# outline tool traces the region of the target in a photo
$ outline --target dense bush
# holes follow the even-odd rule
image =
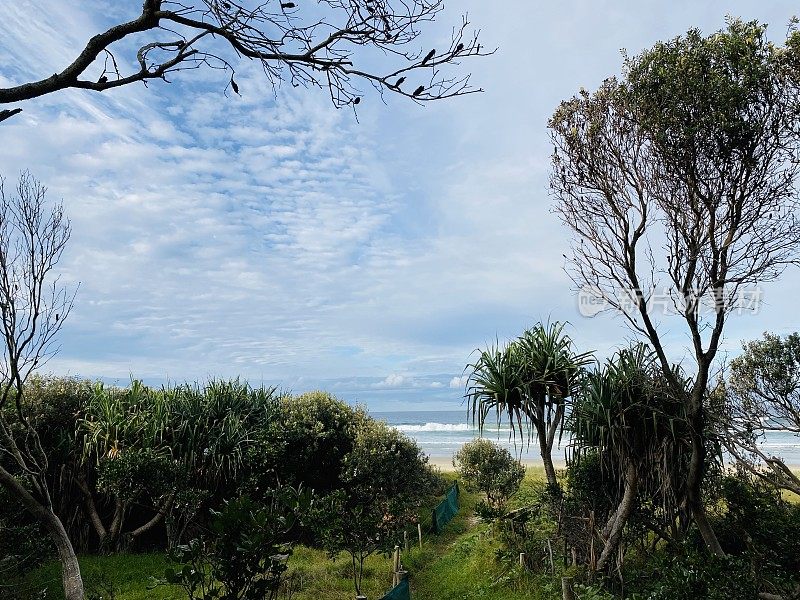
[[[275,419],[256,435],[257,444],[252,447],[248,460],[253,466],[250,479],[247,483],[249,492],[255,494],[260,490],[269,489],[278,482],[293,485],[302,484],[320,494],[325,494],[340,487],[345,458],[353,449],[358,428],[366,421],[367,415],[362,409],[353,407],[325,392],[313,392],[295,396],[281,397]]]
[[[676,555],[665,555],[661,557],[661,564],[649,568],[647,592],[639,597],[649,600],[674,600],[678,598],[697,600],[757,600],[759,596],[759,586],[757,580],[746,561],[733,557],[717,557],[701,550],[692,550]]]
[[[566,475],[567,483],[565,497],[575,514],[587,515],[593,511],[598,519],[605,519],[614,506],[613,501],[617,492],[615,483],[611,477],[604,473],[599,453],[595,451],[588,451],[583,456],[569,462],[566,469]]]
[[[402,531],[417,520],[422,503],[440,488],[439,475],[429,467],[427,458],[412,440],[384,423],[368,419],[361,419],[350,452],[343,457],[339,487],[322,498],[315,513],[313,527],[316,538],[334,559],[342,551],[350,554],[355,591],[360,594],[365,559],[375,552],[389,552],[395,544],[402,543]]]
[[[197,514],[196,500],[201,497],[207,508],[216,508],[237,489],[248,471],[247,458],[258,434],[276,418],[278,401],[274,388],[253,388],[239,380],[210,382],[204,386],[186,385],[170,388],[154,389],[134,380],[127,389],[96,385],[78,420],[76,435],[81,457],[73,472],[100,547],[111,552],[162,529],[165,519],[171,524],[168,545],[174,545],[179,541],[173,534],[181,534],[190,515]]]
[[[54,555],[53,543],[37,522],[26,512],[24,508],[10,501],[8,494],[4,489],[0,487],[0,583],[6,578],[37,566]]]
[[[513,457],[509,451],[486,439],[478,438],[463,445],[453,458],[453,463],[468,489],[475,490],[485,493],[490,507],[494,509],[502,508],[506,501],[518,490],[525,473],[524,467]]]
[[[770,586],[780,586],[800,573],[800,505],[783,500],[778,490],[754,477],[743,474],[726,476],[721,483],[725,509],[713,522],[724,550],[731,555],[740,557],[749,564],[749,568]]]
[[[284,580],[295,537],[293,531],[308,511],[311,501],[311,493],[285,485],[265,495],[265,500],[257,503],[245,496],[226,502],[221,511],[214,511],[207,534],[204,539],[197,538],[177,547],[172,556],[181,565],[177,568],[168,568],[165,574],[164,583],[182,587],[190,600],[271,600],[277,598]]]
[[[355,522],[362,532],[378,525],[381,529],[378,545],[387,544],[400,526],[416,518],[421,502],[442,485],[418,447],[408,438],[327,393],[316,392],[293,397],[268,388],[253,388],[237,380],[157,389],[134,381],[126,389],[70,379],[33,379],[27,396],[50,463],[52,498],[80,551],[115,551],[131,547],[174,548],[207,528],[215,511],[220,512],[232,499],[247,495],[255,505],[270,505],[274,489],[288,485],[313,489],[330,508],[354,518],[340,522],[343,529]],[[29,567],[46,557],[51,545],[38,534],[38,529],[22,509],[0,502],[0,553]],[[303,540],[319,546],[320,541],[306,528]]]

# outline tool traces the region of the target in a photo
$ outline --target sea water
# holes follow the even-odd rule
[[[482,431],[472,421],[464,410],[420,411],[372,412],[371,415],[384,421],[415,440],[422,450],[432,458],[449,459],[466,442],[481,436],[497,443],[524,459],[535,460],[539,458],[538,444],[536,439],[528,439],[526,431],[513,435],[507,421],[498,422],[494,415],[490,414],[485,423]],[[800,466],[800,437],[790,433],[770,432],[762,446],[766,454],[781,456],[788,465]],[[565,437],[553,452],[554,461],[564,461],[569,443],[569,439]]]

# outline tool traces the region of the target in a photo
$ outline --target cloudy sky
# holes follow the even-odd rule
[[[567,320],[580,346],[606,353],[630,335],[621,321],[610,316],[581,318],[571,284],[562,269],[568,238],[553,213],[547,185],[550,149],[545,123],[559,101],[620,71],[622,47],[633,52],[697,26],[707,33],[724,26],[726,14],[769,22],[772,37],[782,38],[797,1],[743,2],[557,0],[491,2],[452,0],[425,36],[426,44],[443,40],[464,11],[482,32],[484,43],[500,48],[494,56],[462,65],[486,93],[421,107],[397,97],[381,101],[367,93],[357,113],[335,110],[322,92],[284,87],[274,94],[254,65],[239,65],[240,97],[224,92],[228,80],[221,72],[192,72],[145,86],[132,86],[102,94],[68,91],[26,103],[22,114],[0,125],[0,173],[12,181],[24,167],[48,185],[51,199],[63,199],[74,229],[63,264],[64,282],[80,285],[75,308],[61,334],[61,353],[48,365],[53,372],[126,382],[132,376],[154,383],[237,376],[298,391],[322,387],[377,410],[458,408],[463,390],[460,378],[474,348],[515,335],[540,319]],[[57,0],[1,0],[0,9],[0,86],[47,76],[71,62],[91,35],[139,13],[140,1],[69,3]],[[763,311],[731,320],[725,344],[730,351],[767,329],[785,333],[800,328],[793,296],[800,287],[800,274],[790,271],[779,286],[767,287]],[[677,324],[666,332],[677,359],[687,341]]]

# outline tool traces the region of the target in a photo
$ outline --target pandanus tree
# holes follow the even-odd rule
[[[533,438],[537,440],[549,485],[559,487],[551,454],[564,419],[566,402],[579,389],[581,373],[590,360],[590,353],[576,353],[572,340],[564,331],[564,323],[554,322],[547,325],[540,323],[503,347],[498,344],[479,353],[478,359],[467,367],[470,372],[467,385],[468,410],[482,432],[488,415],[494,410],[498,423],[504,418],[508,420],[512,436],[528,442]]]
[[[275,390],[270,388],[252,388],[244,382],[235,381],[211,381],[206,386],[186,385],[173,388],[152,389],[135,380],[128,388],[109,388],[98,384],[78,426],[78,435],[83,454],[81,464],[75,475],[90,520],[103,550],[113,551],[130,544],[163,522],[168,515],[179,518],[173,511],[179,499],[223,494],[230,483],[240,479],[241,471],[247,468],[248,449],[255,443],[257,433],[273,420],[277,405]],[[147,521],[130,526],[130,509],[134,506],[150,514]]]
[[[603,550],[593,567],[602,571],[616,554],[626,524],[642,498],[660,507],[665,526],[676,520],[689,460],[686,448],[690,448],[687,432],[685,409],[680,397],[674,394],[662,372],[656,355],[642,343],[618,352],[601,367],[586,373],[580,393],[576,393],[566,427],[571,433],[571,461],[579,461],[588,452],[596,453],[600,458],[603,476],[613,478],[617,492],[613,500],[615,505],[599,535]],[[679,371],[673,370],[673,377],[683,378]]]

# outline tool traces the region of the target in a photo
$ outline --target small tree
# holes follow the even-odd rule
[[[800,438],[800,334],[794,333],[783,338],[775,334],[765,333],[762,339],[744,344],[744,353],[731,361],[728,376],[722,389],[725,400],[721,436],[728,450],[737,460],[738,464],[757,476],[781,488],[800,494],[800,477],[787,466],[782,458],[768,453],[762,443],[769,432],[785,432]]]
[[[480,491],[485,494],[491,507],[495,509],[501,509],[509,498],[518,490],[525,474],[525,467],[511,455],[509,451],[486,439],[479,438],[469,442],[465,443],[453,458],[453,463],[468,489]]]
[[[419,101],[429,101],[480,91],[469,84],[469,76],[446,75],[441,67],[456,64],[463,58],[485,54],[476,34],[469,32],[466,17],[453,31],[451,40],[438,50],[413,48],[424,25],[434,20],[443,9],[443,0],[325,0],[314,4],[271,0],[256,2],[229,0],[201,0],[185,2],[163,0],[144,0],[140,14],[130,21],[119,23],[92,37],[70,65],[42,79],[0,89],[0,105],[25,101],[70,88],[100,92],[131,84],[156,80],[166,81],[178,72],[209,68],[226,72],[226,88],[238,94],[235,59],[245,58],[259,62],[265,76],[276,89],[282,82],[327,90],[335,107],[356,106],[361,102],[360,82],[372,86],[381,94],[390,92]],[[123,57],[124,42],[134,38],[143,42],[133,57]],[[21,107],[0,110],[0,122],[22,111]],[[381,69],[375,64],[388,63]]]
[[[490,412],[495,411],[498,423],[503,418],[507,419],[514,437],[536,436],[548,483],[554,490],[559,487],[552,459],[552,451],[563,422],[567,401],[579,387],[582,369],[589,361],[590,353],[576,353],[572,340],[564,331],[564,324],[556,322],[546,325],[539,323],[502,348],[498,345],[480,353],[477,361],[466,368],[470,371],[466,394],[469,411],[481,430]]]
[[[260,471],[255,471],[253,485],[265,489],[275,484],[276,479],[284,483],[294,485],[303,484],[322,496],[340,487],[342,474],[346,466],[343,459],[353,451],[358,431],[366,419],[366,414],[362,409],[354,407],[326,392],[316,391],[281,398],[276,416],[263,431],[255,433],[257,442],[253,447],[253,455],[248,459],[252,464],[261,466]]]
[[[738,307],[746,287],[777,279],[788,265],[795,263],[800,245],[800,216],[796,186],[799,170],[797,66],[800,62],[800,33],[793,31],[782,48],[768,40],[763,25],[732,20],[727,29],[705,37],[695,30],[626,59],[624,79],[608,79],[593,95],[585,91],[562,103],[550,121],[554,146],[552,188],[558,200],[556,210],[575,238],[569,262],[574,283],[625,317],[633,330],[648,339],[675,394],[683,398],[690,425],[692,453],[684,503],[712,552],[723,553],[706,516],[701,493],[707,462],[706,407],[709,379],[728,317]],[[693,382],[688,391],[673,373],[656,309],[675,313],[686,324],[695,365]]]
[[[14,501],[25,507],[42,525],[56,545],[61,566],[66,600],[83,600],[84,590],[78,563],[72,544],[60,519],[55,513],[47,479],[48,459],[31,418],[26,410],[25,395],[27,381],[35,369],[41,367],[57,350],[55,338],[72,307],[74,295],[69,293],[54,273],[70,235],[70,226],[60,203],[49,209],[46,200],[46,189],[28,172],[22,172],[14,195],[6,194],[4,179],[0,178],[0,318],[2,322],[3,359],[0,368],[0,481]]]
[[[402,538],[402,532],[408,524],[415,522],[423,500],[431,495],[437,478],[427,463],[427,458],[414,442],[384,423],[368,419],[360,426],[353,449],[344,459],[344,470],[341,477],[341,488],[330,494],[320,502],[320,509],[316,511],[314,527],[322,544],[333,558],[343,551],[350,555],[356,594],[361,595],[364,561],[375,552],[389,552]]]
[[[593,568],[603,570],[615,556],[628,520],[644,499],[653,507],[659,507],[663,523],[649,524],[663,538],[663,528],[674,521],[679,501],[683,496],[683,488],[689,462],[686,449],[690,447],[682,396],[675,396],[661,370],[656,356],[643,344],[618,352],[600,368],[586,374],[582,393],[577,395],[566,427],[572,435],[572,464],[580,462],[587,453],[599,457],[602,476],[610,480],[611,486],[603,486],[615,490],[611,501],[614,506],[600,534],[602,552]],[[677,371],[673,376],[684,379]]]
[[[190,600],[274,600],[279,597],[296,537],[295,530],[309,510],[313,497],[311,493],[298,488],[283,486],[265,494],[265,503],[257,503],[245,496],[229,502],[219,512],[214,512],[210,524],[210,537],[206,540],[196,539],[175,549],[172,556],[182,565],[180,569],[167,568],[164,582],[182,587]]]

